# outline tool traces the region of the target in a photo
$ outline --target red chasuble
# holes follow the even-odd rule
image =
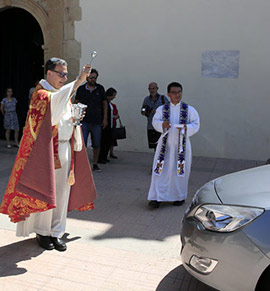
[[[3,200],[0,206],[0,213],[7,214],[10,218],[12,222],[18,222],[24,220],[32,213],[41,212],[57,207],[56,202],[56,193],[54,169],[61,167],[58,155],[58,133],[57,126],[51,126],[50,93],[38,85],[33,93],[24,130],[19,149],[6,190]],[[75,183],[71,186],[68,211],[75,209],[82,211],[86,210],[90,210],[94,208],[93,200],[97,197],[96,190],[86,150],[83,142],[83,149],[79,152],[74,151],[74,167]]]

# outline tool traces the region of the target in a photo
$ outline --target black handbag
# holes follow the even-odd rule
[[[126,130],[124,125],[123,127],[121,120],[119,116],[119,121],[120,127],[118,127],[112,128],[112,135],[114,139],[126,139]]]

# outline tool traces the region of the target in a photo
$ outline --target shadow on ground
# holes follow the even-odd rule
[[[17,267],[17,263],[24,261],[30,260],[34,257],[41,255],[45,251],[37,245],[36,239],[28,239],[22,241],[7,245],[7,246],[0,247],[0,277],[4,277],[18,275],[26,273],[28,269]]]
[[[194,291],[217,291],[217,290],[210,287],[197,280],[197,279],[191,276],[185,269],[181,264],[180,266],[174,269],[163,278],[156,289],[156,291],[161,291],[176,290],[180,291],[184,290],[187,291],[187,290]]]

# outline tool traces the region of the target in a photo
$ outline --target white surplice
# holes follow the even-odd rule
[[[71,150],[70,141],[73,131],[72,112],[71,105],[69,102],[75,81],[64,86],[59,90],[57,90],[50,85],[46,80],[41,80],[40,83],[43,88],[51,92],[51,100],[50,104],[51,108],[51,121],[52,125],[58,124],[58,138],[59,142],[58,149],[59,158],[61,163],[61,168],[55,170],[56,192],[56,208],[44,212],[31,214],[26,220],[17,223],[17,227],[16,236],[28,236],[29,234],[34,232],[46,236],[59,237],[65,232],[67,211],[70,190],[70,186],[68,183],[68,179],[71,162]],[[77,146],[77,151],[79,151],[81,146]]]
[[[188,105],[187,134],[186,140],[185,163],[185,172],[184,176],[178,176],[177,173],[178,146],[179,138],[179,130],[174,125],[179,125],[180,107],[181,101],[176,105],[170,103],[170,119],[171,127],[168,132],[166,150],[162,172],[160,176],[156,175],[154,172],[162,144],[162,134],[159,139],[154,158],[153,165],[151,183],[148,195],[148,200],[165,201],[180,201],[186,199],[188,191],[188,182],[190,173],[192,158],[191,144],[189,137],[198,132],[200,125],[200,121],[198,113],[192,106]],[[158,107],[152,121],[153,126],[155,130],[164,134],[165,132],[162,127],[163,119],[163,106]],[[184,130],[180,130],[182,135]]]

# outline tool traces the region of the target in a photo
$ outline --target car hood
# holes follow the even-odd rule
[[[223,204],[232,204],[239,205],[260,207],[265,208],[270,208],[270,165],[262,166],[226,175],[216,179],[214,184],[215,190],[219,198]]]

